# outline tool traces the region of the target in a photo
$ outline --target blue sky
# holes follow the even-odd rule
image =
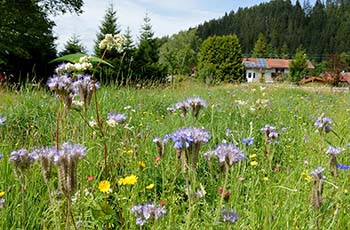
[[[57,16],[52,19],[57,23],[53,33],[58,37],[57,44],[58,50],[62,50],[63,46],[70,37],[74,34],[78,36],[90,53],[92,52],[95,38],[100,24],[103,19],[106,10],[110,4],[113,4],[118,16],[118,22],[123,32],[129,26],[136,41],[146,12],[150,16],[155,36],[160,37],[166,35],[171,35],[178,32],[195,26],[211,19],[223,16],[225,12],[235,11],[240,7],[248,7],[259,4],[263,2],[268,2],[268,0],[131,0],[84,0],[84,13],[78,16],[74,14],[69,14]]]

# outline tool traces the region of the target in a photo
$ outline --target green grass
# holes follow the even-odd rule
[[[325,153],[329,145],[345,148],[338,158],[339,163],[350,164],[349,147],[349,126],[350,96],[348,91],[333,92],[330,88],[296,88],[285,85],[227,85],[212,87],[183,81],[181,85],[150,89],[142,89],[103,87],[97,91],[100,117],[105,121],[110,110],[128,115],[127,126],[122,125],[115,128],[108,128],[104,122],[106,137],[101,138],[97,130],[90,129],[83,121],[78,111],[70,110],[60,131],[60,142],[68,141],[82,144],[88,148],[87,155],[78,165],[78,190],[72,205],[75,222],[83,229],[106,229],[107,222],[110,229],[139,229],[135,222],[135,216],[130,210],[132,206],[149,202],[166,202],[167,214],[158,220],[149,222],[142,228],[150,229],[346,229],[350,215],[349,171],[339,171],[339,177],[331,176],[328,167],[329,157]],[[44,90],[25,88],[15,92],[0,88],[0,115],[7,118],[6,123],[0,127],[0,152],[5,156],[0,161],[0,191],[4,191],[5,205],[0,210],[0,229],[65,229],[64,202],[50,201],[48,191],[55,192],[57,185],[56,176],[46,186],[38,162],[31,168],[27,180],[24,196],[24,209],[25,225],[21,224],[22,207],[21,187],[13,172],[13,165],[7,162],[11,152],[24,147],[30,151],[37,147],[55,145],[56,118],[59,103],[53,94]],[[170,141],[166,147],[165,156],[155,165],[155,159],[158,155],[156,146],[152,140],[186,126],[203,127],[212,133],[208,144],[202,146],[200,154],[213,149],[224,140],[232,142],[242,149],[246,155],[256,154],[256,159],[249,158],[233,166],[229,172],[226,188],[232,195],[221,204],[228,209],[234,208],[240,219],[234,224],[223,222],[219,215],[221,209],[218,189],[224,186],[224,175],[214,159],[209,165],[205,157],[200,157],[198,167],[190,173],[191,187],[195,190],[204,188],[206,195],[202,198],[189,198],[186,192],[186,177],[181,170],[181,164]],[[166,108],[190,96],[198,96],[206,100],[209,106],[201,112],[198,120],[188,116],[184,119],[179,113],[171,114]],[[313,209],[310,200],[313,183],[306,178],[318,165],[324,167],[328,183],[324,183],[323,202],[321,209]],[[275,156],[271,162],[265,155],[265,145],[264,134],[259,130],[267,124],[276,126],[280,134],[277,144],[270,145],[270,155]],[[332,127],[335,132],[323,136],[315,131],[314,122],[323,113],[334,120]],[[105,202],[104,194],[99,191],[98,183],[103,180],[111,181],[113,191],[108,196],[109,211],[99,211]],[[137,184],[118,186],[117,180],[131,174],[138,176]],[[104,164],[103,143],[107,145],[109,172],[106,176],[101,170]],[[90,121],[95,118],[94,101],[84,116]],[[254,136],[254,146],[244,146],[240,139]],[[144,188],[152,182],[156,187],[150,191]],[[137,165],[139,161],[145,162],[145,169]],[[87,181],[87,176],[94,176],[94,180]],[[254,167],[250,163],[255,160],[258,164]],[[227,127],[230,131],[229,136],[225,135]],[[122,218],[123,225],[117,225]],[[70,230],[74,228],[70,222]]]

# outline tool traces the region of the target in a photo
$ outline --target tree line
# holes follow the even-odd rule
[[[308,0],[304,0],[302,7],[299,0],[293,5],[290,0],[274,0],[249,8],[241,8],[236,12],[227,13],[221,18],[215,19],[171,36],[156,38],[153,31],[150,17],[146,14],[137,41],[133,41],[129,27],[126,31],[121,31],[118,19],[117,10],[111,4],[106,11],[95,40],[94,55],[100,57],[104,54],[99,47],[99,43],[106,34],[124,34],[125,40],[123,47],[123,52],[108,52],[103,58],[114,66],[102,66],[95,72],[95,76],[102,82],[122,84],[137,84],[141,82],[164,82],[169,75],[194,75],[206,82],[214,83],[223,81],[228,82],[244,81],[244,67],[241,62],[243,56],[250,57],[290,58],[297,59],[294,63],[302,63],[295,70],[292,79],[296,81],[307,74],[304,70],[305,60],[312,59],[317,68],[312,75],[317,75],[326,69],[328,64],[332,62],[333,70],[335,65],[340,70],[349,70],[350,62],[349,54],[350,40],[346,38],[350,33],[350,2],[343,0],[328,0],[324,2],[319,0],[312,6]],[[69,12],[82,13],[83,0],[70,1],[60,0],[51,1],[45,0],[36,1],[22,0],[20,1],[0,1],[0,9],[3,13],[0,18],[0,73],[5,72],[13,74],[17,80],[27,78],[36,80],[45,81],[55,66],[47,63],[55,57],[79,52],[86,53],[86,49],[79,39],[78,35],[73,34],[64,46],[64,50],[57,54],[52,29],[55,24],[49,19],[49,15]]]
[[[303,48],[309,57],[319,62],[325,59],[331,54],[349,53],[350,41],[348,37],[350,33],[350,1],[346,0],[327,0],[325,1],[317,0],[313,6],[306,0],[301,3],[299,0],[293,5],[290,0],[272,0],[272,1],[248,8],[239,8],[236,12],[232,11],[217,19],[213,19],[198,26],[197,30],[197,34],[201,39],[205,39],[210,36],[215,35],[219,35],[236,34],[240,41],[244,55],[248,57],[253,54],[254,46],[259,37],[259,34],[263,34],[266,39],[268,57],[292,57],[298,48]]]

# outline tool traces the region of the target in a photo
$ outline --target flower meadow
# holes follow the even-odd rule
[[[350,96],[348,91],[336,91],[326,88],[297,88],[286,85],[225,85],[208,87],[192,81],[152,88],[122,88],[111,85],[103,86],[94,80],[88,58],[83,58],[76,69],[73,65],[61,65],[47,83],[48,89],[38,89],[27,86],[17,91],[0,88],[0,199],[0,229],[347,229],[350,212],[350,135],[349,126]]]

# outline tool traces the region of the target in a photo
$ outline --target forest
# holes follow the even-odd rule
[[[349,37],[350,31],[350,1],[344,0],[328,0],[324,1],[318,0],[312,6],[308,0],[301,2],[297,0],[294,5],[290,0],[272,0],[272,1],[248,8],[239,8],[237,12],[231,11],[219,19],[215,19],[198,26],[198,34],[201,39],[205,39],[209,36],[215,35],[236,34],[240,41],[244,55],[249,57],[252,51],[260,33],[263,33],[267,41],[269,50],[268,57],[287,57],[291,58],[299,47],[303,48],[311,59],[318,61],[325,60],[329,54],[342,53],[349,53],[350,41]]]

